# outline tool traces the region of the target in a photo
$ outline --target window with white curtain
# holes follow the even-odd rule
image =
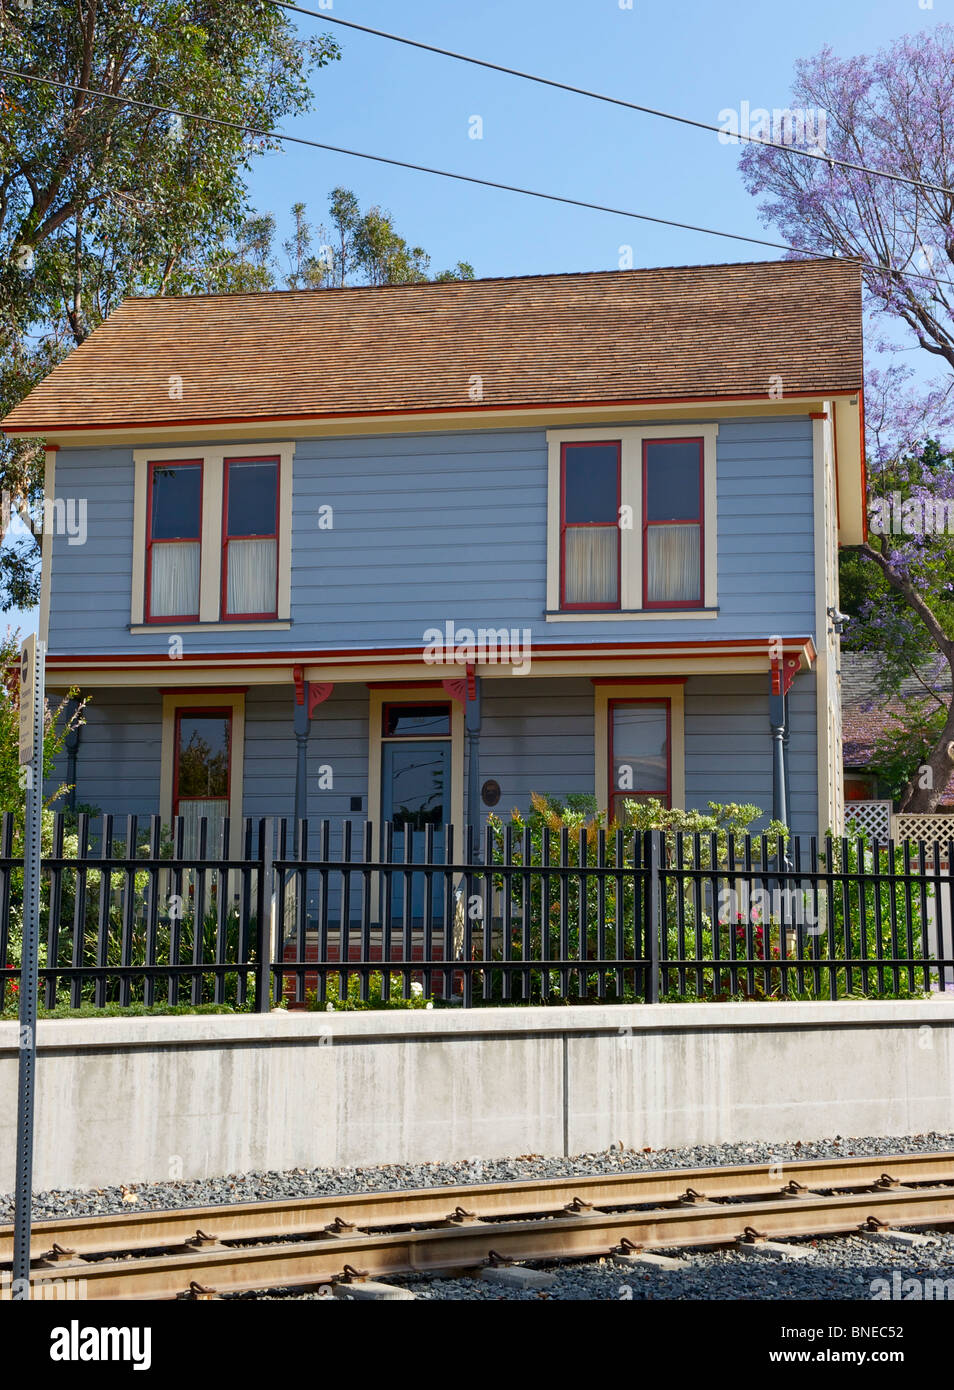
[[[147,550],[147,615],[150,620],[176,618],[197,619],[199,610],[202,491],[203,468],[200,460],[152,464],[149,483],[149,516]]]
[[[617,441],[564,444],[562,452],[561,481],[561,573],[562,607],[590,609],[619,608],[620,539],[620,445]]]
[[[265,459],[225,459],[224,618],[267,618],[276,616],[277,596],[279,460]]]
[[[645,440],[643,447],[644,547],[644,604],[647,608],[691,606],[702,603],[703,483],[703,441],[698,439]]]

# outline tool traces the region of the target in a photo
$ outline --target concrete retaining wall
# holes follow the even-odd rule
[[[391,1013],[192,1016],[42,1022],[39,1026],[36,1188],[97,1186],[257,1170],[595,1151],[618,1142],[638,1148],[749,1140],[780,1141],[840,1135],[897,1135],[954,1129],[954,997],[915,1002],[767,1003],[416,1011]],[[14,1170],[17,1024],[0,1023],[0,1190],[11,1190]]]

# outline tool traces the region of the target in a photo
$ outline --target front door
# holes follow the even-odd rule
[[[411,862],[423,863],[427,826],[433,827],[434,861],[441,862],[444,852],[444,827],[451,817],[451,762],[450,705],[442,703],[428,704],[387,704],[383,710],[381,819],[394,823],[393,856],[395,864],[404,860],[406,837],[410,837]],[[392,876],[391,901],[392,922],[404,921],[406,874],[398,872]],[[419,873],[411,875],[411,918],[417,924],[423,921],[426,875]],[[435,922],[439,918],[444,897],[443,875],[432,876],[432,903]]]

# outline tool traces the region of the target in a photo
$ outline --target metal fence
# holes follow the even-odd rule
[[[764,837],[504,827],[457,843],[451,826],[246,820],[235,830],[200,823],[192,843],[182,820],[165,829],[157,818],[57,817],[46,831],[41,896],[41,1002],[46,1005],[219,1004],[266,1010],[278,1003],[317,1007],[430,999],[467,1005],[565,1001],[900,996],[954,988],[950,863],[953,843],[794,838],[786,844]],[[23,870],[12,816],[0,821],[0,1013],[14,1006],[19,978]]]

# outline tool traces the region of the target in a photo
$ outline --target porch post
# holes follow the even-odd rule
[[[296,702],[294,709],[294,730],[296,742],[295,811],[296,822],[307,819],[307,751],[310,722],[307,706],[304,702],[300,704]]]
[[[785,737],[786,729],[783,697],[772,695],[770,699],[770,724],[773,743],[773,783],[772,818],[788,826],[785,765]]]
[[[783,760],[785,799],[785,823],[790,827],[792,822],[791,805],[791,782],[789,756],[790,728],[789,707],[789,699],[787,691],[783,697],[783,719],[784,723],[783,746]]]
[[[319,683],[305,681],[303,667],[297,666],[293,669],[295,689],[295,701],[293,709],[293,726],[296,742],[295,815],[296,822],[306,820],[308,812],[307,775],[307,753],[311,719],[316,708],[330,697],[334,688],[332,683]]]
[[[468,667],[465,712],[465,725],[468,743],[468,781],[467,814],[468,824],[473,827],[473,839],[478,857],[480,852],[480,838],[478,834],[478,825],[480,814],[479,743],[481,721],[481,680],[472,667]]]

